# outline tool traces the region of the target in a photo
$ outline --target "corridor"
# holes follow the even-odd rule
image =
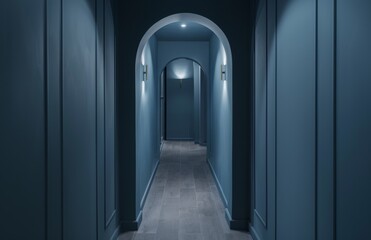
[[[160,162],[143,210],[143,219],[138,232],[129,232],[121,235],[118,240],[219,240],[251,240],[250,236],[247,232],[243,232],[230,230],[224,216],[224,207],[219,195],[216,184],[206,160],[206,148],[189,141],[165,141],[163,144]]]
[[[325,240],[371,240],[371,34],[371,0],[190,0],[182,1],[124,0],[3,0],[0,6],[0,240]]]

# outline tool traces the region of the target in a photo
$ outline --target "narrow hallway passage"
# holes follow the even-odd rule
[[[234,240],[251,239],[249,233],[230,230],[224,216],[224,207],[219,195],[215,182],[206,161],[206,148],[195,144],[193,142],[175,141],[166,141],[163,145],[160,162],[155,176],[145,205],[143,211],[143,219],[138,232],[127,233],[120,236],[119,240],[189,240]]]

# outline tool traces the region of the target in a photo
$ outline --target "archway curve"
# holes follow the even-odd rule
[[[160,74],[164,71],[165,67],[172,62],[180,59],[184,59],[189,60],[194,62],[200,66],[202,71],[205,72],[206,70],[204,66],[198,61],[195,59],[189,57],[185,57],[179,56],[181,57],[177,57],[170,59],[172,60],[167,61],[165,65],[164,63],[164,67],[159,68],[160,71],[157,73]]]
[[[137,49],[136,57],[135,62],[135,82],[139,82],[140,78],[141,57],[144,49],[146,45],[150,39],[157,31],[166,26],[172,23],[181,22],[183,21],[188,22],[194,22],[199,24],[211,30],[221,42],[224,49],[226,55],[224,60],[224,64],[227,64],[228,81],[233,82],[233,75],[232,68],[233,64],[232,59],[232,53],[230,45],[228,40],[226,36],[222,30],[213,22],[209,19],[200,15],[192,13],[179,13],[171,15],[160,20],[150,27],[144,35],[141,40]]]

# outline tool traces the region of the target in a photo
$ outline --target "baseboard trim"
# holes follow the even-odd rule
[[[212,173],[213,177],[217,184],[217,188],[222,198],[224,206],[227,208],[228,206],[228,202],[226,197],[224,193],[220,183],[212,166],[208,158],[207,162]]]
[[[228,209],[229,208],[225,208],[225,217],[229,225],[230,229],[235,230],[247,230],[249,229],[249,225],[248,221],[244,220],[237,220],[232,218],[230,213]]]
[[[117,240],[118,237],[120,233],[120,226],[117,226],[117,227],[110,238],[110,240]]]
[[[143,209],[144,205],[146,200],[151,186],[155,175],[159,164],[159,159],[156,163],[155,167],[152,173],[148,183],[146,187],[145,191],[140,203],[140,209]]]
[[[249,225],[249,230],[251,237],[252,235],[253,240],[261,240],[256,231],[254,227],[250,224]]]
[[[138,228],[139,230],[139,227],[142,221],[142,215],[143,213],[141,209],[136,219],[137,227],[136,231]]]
[[[249,228],[249,222],[246,220],[240,220],[234,219],[232,218],[228,208],[228,202],[226,197],[224,193],[220,183],[213,168],[211,163],[208,158],[207,162],[214,178],[217,184],[217,187],[218,191],[221,196],[223,203],[225,207],[225,217],[229,225],[230,229],[235,230],[248,230]]]
[[[138,230],[142,220],[142,211],[140,211],[136,219],[137,220],[131,221],[123,221],[120,225],[120,231],[121,233],[129,231],[136,231]]]
[[[247,220],[242,220],[230,219],[229,222],[230,229],[235,230],[248,230],[249,228],[249,224]]]
[[[225,219],[226,219],[229,226],[230,226],[230,224],[232,220],[232,218],[228,209],[229,208],[225,208]]]

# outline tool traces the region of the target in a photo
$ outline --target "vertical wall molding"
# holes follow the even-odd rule
[[[257,94],[265,94],[265,96],[259,96],[265,98],[265,123],[263,123],[266,130],[265,135],[265,141],[259,144],[265,144],[265,159],[266,163],[264,171],[266,175],[264,184],[266,188],[266,218],[260,215],[256,208],[256,188],[260,186],[256,184],[255,162],[263,158],[257,159],[253,152],[252,171],[252,185],[253,189],[252,204],[253,211],[250,227],[250,232],[255,240],[274,240],[276,233],[276,174],[277,170],[276,163],[276,136],[276,123],[277,87],[276,83],[277,73],[276,66],[277,62],[276,57],[276,15],[277,9],[276,0],[257,1],[256,9],[257,13],[266,14],[264,20],[259,19],[259,15],[257,15],[255,30],[255,47],[265,48],[265,56],[261,56],[264,60],[265,68],[258,69],[255,64],[261,64],[258,62],[254,62],[254,72],[255,77],[254,84],[258,81],[256,71],[265,71],[259,74],[264,75],[265,84],[263,91],[255,92],[254,101],[259,97]],[[265,38],[258,37],[258,30],[264,28]],[[258,111],[256,102],[254,102],[254,112]],[[257,118],[254,116],[254,125],[256,125]],[[254,151],[257,148],[254,140]],[[253,55],[260,54],[256,50]],[[259,133],[254,130],[254,136]],[[258,88],[254,85],[253,90]]]
[[[100,46],[102,37],[100,36],[103,31],[104,26],[102,18],[102,10],[98,11],[98,9],[102,8],[102,0],[95,0],[96,8],[96,21],[97,25],[96,30],[96,84],[96,108],[97,106],[96,115],[96,132],[97,140],[96,144],[97,156],[97,219],[97,235],[99,239],[103,238],[105,229],[104,224],[105,226],[105,212],[104,214],[105,201],[104,190],[105,186],[104,159],[105,158],[104,141],[105,136],[104,129],[104,66],[101,59],[103,58],[104,54],[102,54],[103,49]]]
[[[268,164],[269,166],[268,152],[270,148],[270,144],[268,140],[269,131],[268,122],[269,106],[268,89],[269,85],[268,58],[268,53],[269,49],[268,42],[268,0],[262,0],[255,6],[257,12],[254,31],[253,44],[254,48],[262,49],[259,51],[255,50],[254,55],[253,74],[254,78],[253,83],[253,111],[257,114],[257,104],[262,106],[261,102],[265,101],[264,105],[265,109],[263,113],[259,111],[259,115],[254,115],[253,120],[253,135],[252,160],[252,174],[253,181],[252,189],[253,193],[252,204],[253,208],[252,215],[254,222],[253,226],[258,229],[262,228],[266,231],[268,224],[268,183],[269,179],[268,174]],[[264,174],[264,184],[264,190],[260,190],[260,195],[258,195],[256,184],[257,184],[256,178],[257,180],[259,174]],[[263,144],[264,146],[264,154],[262,150],[257,151],[257,147],[259,150]],[[262,164],[265,164],[264,169],[256,167]],[[257,136],[264,135],[264,139],[262,140]],[[264,69],[259,67],[264,62]],[[264,128],[264,132],[256,130]],[[260,210],[257,204],[258,201],[260,204]],[[260,197],[260,201],[258,196],[262,196],[263,193],[264,198]],[[263,53],[263,56],[256,55]],[[260,223],[255,222],[255,220],[259,221]],[[264,200],[264,204],[260,203]],[[254,142],[259,141],[258,144]]]
[[[109,213],[107,211],[107,154],[107,125],[106,121],[107,115],[106,107],[107,97],[110,97],[109,94],[106,94],[107,91],[106,86],[108,80],[106,74],[108,72],[107,67],[107,60],[106,62],[107,54],[106,44],[107,42],[107,34],[111,34],[106,29],[107,25],[107,0],[103,0],[102,6],[103,10],[102,18],[103,24],[102,34],[103,34],[102,40],[103,50],[103,77],[104,81],[103,88],[103,93],[104,115],[104,171],[104,209],[105,229],[107,229],[114,219],[117,211],[116,206],[116,192],[114,193],[113,200],[113,211]],[[114,159],[114,169],[116,169],[115,158]],[[116,175],[115,170],[112,174]]]
[[[45,239],[48,239],[48,228],[49,230],[48,223],[49,212],[48,191],[49,186],[48,183],[48,171],[49,163],[48,165],[49,156],[48,141],[49,137],[48,124],[48,85],[49,87],[48,80],[49,80],[48,73],[48,45],[49,47],[48,40],[48,14],[47,16],[48,11],[48,7],[47,0],[44,0],[44,50],[43,48],[44,54],[44,83],[44,128],[45,126],[44,132],[45,150],[44,154],[45,162],[45,175],[44,179],[45,183],[45,194],[44,198],[45,204]]]
[[[334,2],[333,15],[334,13],[333,26],[333,239],[336,240],[337,238],[337,200],[336,202],[337,196],[337,0],[333,0]]]
[[[265,130],[266,128],[265,137],[265,141],[266,145],[265,152],[265,159],[266,163],[265,170],[265,206],[266,210],[264,218],[264,221],[262,221],[264,227],[267,229],[268,225],[268,172],[268,150],[270,145],[268,139],[268,134],[269,130],[268,123],[268,119],[269,114],[268,109],[268,87],[269,83],[268,78],[268,62],[269,57],[268,54],[269,50],[268,43],[268,0],[265,0],[265,34],[266,38],[265,45],[265,80],[266,84],[265,89],[266,94],[265,98],[266,104],[266,109]]]
[[[334,89],[333,82],[335,65],[334,64],[334,0],[317,1],[317,27],[317,47],[316,51],[317,83],[316,95],[317,103],[317,126],[316,135],[317,146],[316,173],[316,202],[316,239],[321,240],[330,240],[334,239],[333,231],[334,195],[334,157],[333,153],[334,143]]]
[[[278,27],[277,23],[278,17],[277,18],[278,9],[277,4],[278,6],[277,0],[273,0],[275,4],[274,8],[274,14],[275,12],[274,19],[274,33],[275,39],[274,37],[275,50],[275,54],[274,58],[275,58],[274,62],[275,66],[275,74],[274,72],[275,78],[275,108],[274,106],[275,112],[275,178],[274,182],[275,186],[274,185],[275,197],[275,209],[274,207],[275,215],[275,224],[274,235],[274,239],[277,239],[277,167],[278,163],[277,158],[277,87],[278,83],[277,78],[277,27]]]
[[[319,239],[318,238],[318,228],[317,224],[318,212],[318,205],[317,201],[318,197],[318,0],[315,0],[315,37],[314,35],[315,41],[315,59],[314,63],[315,71],[315,100],[314,98],[315,104],[315,115],[314,113],[315,119],[314,118],[315,124],[315,145],[314,143],[315,152],[314,157],[315,157],[314,161],[315,167],[314,172],[315,170],[314,187],[315,191],[314,196],[314,208],[315,212],[314,217],[314,234],[315,240]]]
[[[63,157],[62,146],[63,141],[62,132],[62,70],[62,15],[62,0],[45,0],[45,43],[44,47],[45,67],[45,106],[46,150],[46,221],[46,239],[62,240],[63,236],[63,185],[62,181],[63,171],[62,161]]]
[[[107,176],[106,172],[107,166],[107,161],[106,132],[106,79],[106,58],[105,60],[106,54],[105,44],[106,40],[105,22],[105,4],[104,0],[102,5],[103,9],[102,16],[102,26],[103,24],[102,33],[103,37],[102,38],[102,43],[103,49],[102,47],[103,56],[102,61],[103,69],[102,67],[103,73],[103,107],[104,105],[103,112],[103,120],[104,128],[103,126],[104,138],[103,142],[104,162],[104,214],[104,228],[106,229],[109,224],[109,220],[107,220],[107,186],[106,188]]]
[[[96,227],[96,231],[95,235],[97,240],[98,240],[99,236],[99,202],[99,175],[98,171],[99,167],[99,157],[98,152],[99,154],[98,145],[98,111],[98,57],[98,41],[99,37],[98,10],[98,5],[97,1],[99,0],[94,0],[94,19],[96,23],[95,34],[95,170],[96,180],[95,184],[96,192],[96,224],[95,222]]]
[[[111,150],[115,151],[115,147],[110,145],[111,143],[115,144],[116,140],[109,141],[110,137],[115,138],[115,134],[112,137],[107,126],[110,114],[115,114],[115,106],[110,106],[111,103],[108,98],[113,97],[112,94],[107,93],[109,84],[115,84],[115,77],[113,72],[112,75],[113,79],[109,78],[110,75],[107,75],[112,68],[106,65],[109,63],[108,57],[115,57],[108,55],[110,46],[108,41],[113,33],[110,24],[114,24],[107,18],[112,17],[107,11],[111,11],[109,0],[96,0],[96,20],[97,24],[96,35],[96,54],[97,98],[97,156],[97,210],[98,216],[97,231],[98,239],[110,239],[113,234],[117,234],[116,227],[117,222],[115,221],[117,213],[116,204],[117,193],[116,189],[113,193],[107,192],[108,177],[114,176],[114,188],[116,188],[116,170],[117,172],[115,161],[116,154],[110,152]],[[113,173],[109,172],[107,164],[111,163],[108,161],[114,161]],[[112,213],[107,211],[107,207],[112,199],[114,206]],[[109,112],[108,108],[112,108],[114,112]],[[108,81],[113,81],[112,83]]]
[[[64,40],[63,42],[64,36],[64,23],[63,25],[64,17],[64,0],[60,0],[61,4],[61,12],[60,25],[61,23],[60,30],[60,84],[60,112],[61,144],[61,150],[60,148],[61,154],[61,160],[60,164],[61,174],[61,239],[64,240],[64,203],[63,205],[64,197],[64,128],[63,124],[64,114],[64,96],[63,98],[64,92]]]

